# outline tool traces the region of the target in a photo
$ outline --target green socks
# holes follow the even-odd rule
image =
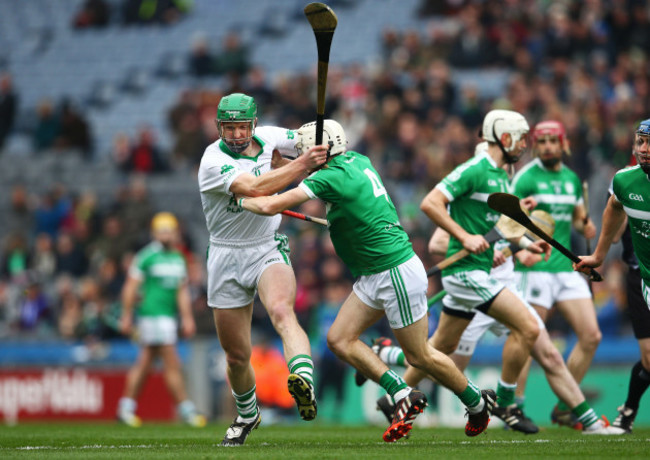
[[[288,364],[289,371],[291,374],[295,374],[299,375],[305,379],[313,388],[313,375],[314,369],[313,362],[312,358],[308,355],[297,355],[291,359]]]

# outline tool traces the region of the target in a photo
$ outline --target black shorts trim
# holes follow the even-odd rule
[[[493,302],[498,295],[502,292],[505,287],[499,291],[496,295],[486,302],[476,307],[476,311],[477,310],[487,315],[488,315],[488,311]]]
[[[642,290],[642,280],[639,268],[629,268],[626,280],[626,286],[628,301],[628,309],[635,337],[635,338],[640,339],[650,338],[650,308],[645,301]]]
[[[443,312],[451,316],[457,317],[469,320],[471,321],[475,315],[475,313],[453,309],[450,308],[443,305],[442,309],[442,313]]]

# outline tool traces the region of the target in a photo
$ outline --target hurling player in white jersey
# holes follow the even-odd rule
[[[601,338],[591,294],[588,284],[583,276],[572,271],[571,261],[558,251],[554,251],[548,261],[541,261],[539,256],[525,252],[519,254],[515,270],[518,277],[518,285],[527,301],[535,308],[542,319],[546,321],[551,308],[555,305],[576,333],[577,342],[567,360],[568,368],[578,383],[582,381],[592,361]],[[581,183],[577,175],[563,164],[562,155],[569,150],[564,126],[558,121],[548,120],[537,124],[533,131],[533,151],[536,158],[520,170],[513,180],[514,193],[521,198],[533,197],[537,203],[536,208],[550,213],[556,221],[554,238],[566,247],[571,247],[571,231],[572,227],[590,239],[595,237],[596,230],[592,221],[586,218]],[[577,426],[569,407],[559,400],[551,415],[552,422],[562,425]],[[519,385],[518,391],[521,396],[524,385]]]
[[[296,291],[296,281],[290,262],[287,236],[277,233],[281,216],[266,217],[245,212],[236,205],[235,194],[251,196],[269,195],[279,192],[296,180],[303,179],[326,160],[327,146],[315,146],[293,161],[285,160],[281,155],[296,157],[294,131],[276,127],[257,127],[257,108],[253,97],[235,92],[222,98],[219,104],[216,121],[221,139],[208,146],[202,158],[198,174],[202,204],[210,237],[207,265],[208,277],[208,305],[212,308],[218,337],[226,356],[228,377],[236,403],[238,414],[225,435],[221,445],[231,446],[242,445],[252,430],[260,424],[261,417],[256,398],[255,374],[250,362],[251,352],[251,323],[254,295],[258,293],[282,342],[290,373],[288,383],[289,391],[296,401],[301,417],[305,420],[315,419],[317,410],[313,386],[313,364],[308,337],[299,324],[293,310]]]
[[[581,257],[582,261],[578,265],[574,264],[574,269],[583,271],[590,267],[597,267],[602,264],[612,243],[627,219],[631,235],[631,242],[638,260],[641,277],[641,287],[647,309],[630,302],[630,313],[635,322],[634,329],[641,353],[641,359],[634,366],[631,373],[627,399],[618,410],[619,414],[613,424],[631,434],[641,398],[650,385],[650,231],[650,141],[650,118],[639,123],[635,133],[633,152],[638,165],[617,171],[612,183],[612,194],[603,213],[602,228],[597,245],[592,255]]]

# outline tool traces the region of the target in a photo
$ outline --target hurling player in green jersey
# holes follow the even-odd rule
[[[634,365],[631,374],[627,400],[618,410],[619,414],[613,424],[631,433],[641,397],[650,385],[650,118],[641,122],[636,130],[633,151],[638,165],[617,172],[612,183],[612,194],[603,213],[602,227],[599,239],[593,254],[583,257],[579,264],[573,264],[576,270],[585,271],[590,267],[597,267],[602,264],[615,237],[624,223],[626,216],[631,233],[632,244],[639,263],[643,295],[647,307],[640,312],[631,312],[636,321],[644,324],[635,326],[635,334],[638,340],[642,359]]]
[[[540,256],[530,253],[518,254],[518,261],[515,267],[518,285],[525,298],[536,310],[542,319],[546,322],[551,308],[555,306],[576,333],[577,341],[567,360],[567,365],[576,382],[581,383],[591,363],[601,339],[601,335],[588,283],[582,275],[572,271],[571,261],[558,251],[554,251],[548,261],[541,261]],[[537,203],[536,209],[549,212],[556,221],[554,237],[560,244],[570,248],[572,227],[590,239],[595,237],[596,229],[591,220],[585,220],[587,214],[584,205],[581,183],[577,175],[562,163],[562,155],[568,152],[568,142],[563,124],[554,120],[548,120],[537,123],[532,134],[534,159],[520,170],[513,179],[514,193],[521,198],[533,197]],[[552,421],[561,425],[578,427],[575,418],[566,404],[559,400],[551,414]],[[518,392],[522,391],[524,385],[520,385]]]
[[[128,372],[124,392],[118,404],[117,416],[120,421],[132,427],[140,427],[141,419],[135,414],[138,396],[156,358],[160,357],[163,364],[163,374],[168,388],[174,400],[178,405],[178,411],[185,422],[196,427],[203,427],[206,423],[205,417],[198,413],[193,403],[188,397],[182,373],[181,362],[176,349],[177,333],[177,326],[176,316],[180,317],[182,334],[189,337],[194,334],[196,328],[191,309],[190,293],[187,283],[187,270],[184,257],[175,247],[178,236],[178,222],[171,213],[162,212],[155,215],[151,225],[153,241],[138,252],[135,256],[122,292],[122,314],[120,322],[121,331],[126,335],[133,334],[133,311],[140,292],[140,298],[137,303],[138,337],[141,347],[138,359]]]
[[[443,270],[442,283],[447,293],[443,300],[443,307],[438,327],[430,341],[434,348],[450,355],[456,349],[462,334],[476,313],[480,311],[498,320],[511,331],[504,345],[502,373],[497,388],[498,411],[494,413],[504,419],[521,416],[516,412],[514,395],[519,375],[527,361],[540,331],[537,321],[518,297],[501,282],[490,275],[493,259],[493,249],[483,236],[495,225],[501,215],[488,207],[487,200],[490,193],[509,191],[509,178],[503,167],[517,162],[526,149],[526,135],[530,129],[522,114],[507,110],[492,110],[485,116],[481,135],[488,144],[486,151],[460,165],[440,182],[423,200],[421,208],[429,218],[451,235],[446,257],[452,256],[463,248],[470,252],[469,256]],[[418,381],[422,376],[419,370],[409,367],[404,377],[407,382]],[[539,243],[535,251],[548,253],[550,246]],[[531,199],[523,204],[527,207],[534,205]]]
[[[383,387],[395,401],[396,407],[391,424],[382,437],[386,442],[394,442],[407,434],[415,418],[427,404],[425,394],[407,386],[403,379],[387,367],[371,349],[358,338],[362,333],[385,314],[409,362],[454,392],[467,408],[469,415],[465,430],[467,436],[474,436],[486,430],[495,395],[493,390],[481,391],[458,370],[449,358],[427,344],[428,327],[426,318],[428,281],[423,264],[414,252],[408,237],[399,222],[396,210],[378,174],[366,156],[346,149],[347,141],[342,127],[333,120],[325,120],[323,138],[330,146],[330,156],[325,166],[313,173],[296,188],[275,196],[239,199],[240,206],[255,213],[271,215],[315,198],[325,201],[331,238],[337,253],[358,279],[328,333],[328,346],[340,358]],[[298,130],[296,148],[304,151],[315,144],[315,123],[308,123]]]

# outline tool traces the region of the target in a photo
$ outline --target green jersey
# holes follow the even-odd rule
[[[571,248],[571,231],[575,206],[583,203],[581,183],[577,175],[563,164],[558,172],[545,168],[539,159],[535,159],[519,171],[513,180],[514,193],[521,198],[532,196],[538,203],[536,208],[547,212],[555,219],[555,229],[554,238],[567,248]],[[529,268],[517,262],[515,270],[524,271],[535,271],[556,273],[573,271],[571,260],[558,251],[552,251],[548,261],[542,261]]]
[[[476,156],[457,167],[436,186],[449,200],[449,216],[466,231],[471,234],[483,235],[493,228],[501,214],[493,210],[487,205],[487,198],[492,192],[509,192],[509,179],[507,174],[485,151]],[[455,263],[441,272],[443,276],[463,271],[480,270],[490,272],[493,260],[493,248],[479,254],[471,254]],[[451,235],[447,252],[448,257],[463,249],[462,243],[456,238]]]
[[[300,188],[311,198],[321,198],[326,204],[327,216],[332,242],[337,253],[355,276],[376,274],[394,267],[406,261],[415,255],[408,237],[401,225],[395,208],[378,174],[367,157],[356,152],[350,151],[332,158],[325,167],[313,173],[300,184]]]
[[[650,192],[650,181],[639,165],[618,171],[614,177],[612,186],[614,196],[623,206],[624,210],[628,217],[634,251],[639,263],[641,275],[646,284],[650,286]]]
[[[142,281],[141,290],[141,301],[136,312],[140,316],[176,316],[177,310],[177,291],[188,275],[183,255],[178,250],[165,250],[161,243],[154,241],[139,251],[135,256],[129,271],[129,275]]]

